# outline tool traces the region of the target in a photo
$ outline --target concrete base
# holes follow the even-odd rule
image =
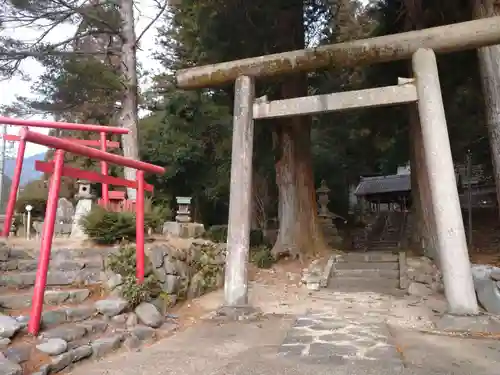
[[[163,235],[169,235],[182,238],[195,238],[201,236],[205,232],[204,225],[199,223],[181,223],[173,221],[168,221],[163,224],[163,229],[162,231]]]
[[[452,334],[454,333],[459,334],[464,333],[468,334],[491,335],[496,335],[500,334],[500,320],[493,316],[483,314],[475,316],[460,316],[445,314],[435,323],[437,330]]]
[[[262,316],[262,312],[258,309],[254,307],[249,305],[243,306],[221,306],[215,313],[211,318],[215,320],[230,321],[255,320],[257,320]]]

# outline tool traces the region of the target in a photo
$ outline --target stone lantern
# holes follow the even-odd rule
[[[90,181],[84,180],[79,180],[76,182],[78,186],[78,192],[75,197],[79,200],[84,199],[92,199],[95,197],[92,193],[92,189]]]
[[[78,193],[74,196],[78,201],[75,210],[72,223],[71,233],[70,237],[80,239],[86,239],[87,237],[80,223],[82,218],[88,215],[91,212],[94,196],[92,193],[91,183],[86,180],[77,180],[78,188]]]
[[[332,215],[329,211],[328,206],[329,200],[330,202],[328,195],[330,191],[330,190],[326,184],[326,180],[322,180],[321,183],[320,187],[316,190],[318,196],[319,210],[318,215],[321,217],[332,217]]]
[[[178,205],[177,215],[175,219],[179,223],[187,223],[191,221],[191,216],[190,218],[191,210],[190,212],[192,197],[176,197],[176,201]]]
[[[325,239],[330,246],[334,247],[338,247],[342,242],[335,224],[333,220],[336,216],[336,215],[330,212],[328,208],[329,198],[328,193],[329,195],[330,190],[326,184],[326,181],[322,180],[320,187],[316,190],[318,197],[318,206],[319,204],[318,212],[319,220]]]

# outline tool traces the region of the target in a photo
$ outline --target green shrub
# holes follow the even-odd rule
[[[102,244],[114,244],[123,241],[131,242],[135,240],[136,235],[135,222],[135,214],[128,212],[114,212],[108,211],[99,206],[94,206],[88,215],[83,218],[81,223],[86,234],[97,243]]]
[[[228,226],[226,225],[215,225],[211,227],[203,234],[203,238],[219,243],[223,243],[227,241],[227,234]]]
[[[140,303],[150,301],[163,293],[159,282],[155,275],[153,274],[146,276],[144,282],[140,284],[137,284],[136,279],[136,249],[132,246],[122,246],[118,252],[114,254],[110,254],[108,258],[108,266],[111,271],[122,276],[121,292],[124,299],[128,301],[129,307],[133,308],[140,304]],[[149,260],[146,256],[145,264],[149,264]]]
[[[81,223],[86,234],[94,241],[99,244],[114,244],[122,242],[134,242],[136,238],[136,218],[134,212],[118,212],[108,211],[102,207],[95,205],[88,215],[82,219]],[[161,208],[153,208],[150,212],[146,212],[144,218],[144,227],[154,229],[159,227],[163,221],[163,212]]]
[[[267,269],[272,267],[276,262],[275,258],[271,252],[271,248],[262,244],[261,246],[253,247],[250,250],[250,259],[253,264],[255,264],[258,268],[262,268]]]

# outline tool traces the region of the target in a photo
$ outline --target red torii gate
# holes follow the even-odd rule
[[[116,142],[106,141],[107,134],[127,134],[129,131],[123,128],[89,124],[81,124],[40,120],[30,120],[18,119],[0,116],[0,123],[8,125],[66,130],[97,132],[100,134],[100,141],[95,141],[75,139],[70,139],[70,141],[84,145],[93,146],[99,145],[101,150],[105,152],[108,147],[113,148],[120,145]],[[11,188],[5,215],[4,226],[1,235],[6,238],[9,236],[20,181],[22,165],[24,159],[26,144],[19,136],[6,135],[4,139],[14,141],[19,141],[19,145]],[[102,186],[104,202],[109,201],[108,184]],[[102,175],[108,175],[108,170],[106,162],[101,161],[101,169]]]
[[[136,202],[136,275],[138,284],[143,282],[145,261],[144,248],[144,192],[146,185],[144,179],[144,172],[163,174],[165,169],[155,165],[98,150],[66,140],[30,131],[26,128],[21,130],[20,139],[22,143],[30,142],[56,149],[55,158],[53,162],[53,166],[49,164],[48,168],[53,170],[49,188],[45,219],[45,224],[43,228],[41,248],[33,295],[32,306],[28,328],[28,332],[35,335],[39,330],[50,255],[53,237],[61,178],[64,174],[64,151],[123,166],[137,169],[136,176],[137,197]],[[75,168],[68,168],[65,172],[74,173]],[[110,177],[102,175],[98,178]]]
[[[107,149],[116,149],[120,147],[119,142],[111,141],[107,140],[107,136],[106,132],[100,131],[100,140],[88,140],[75,138],[65,137],[64,139],[83,145],[91,147],[98,147],[103,151],[107,151]],[[109,188],[107,183],[102,183],[102,199],[105,207],[109,204]],[[5,134],[3,137],[5,141],[9,141],[13,142],[20,141],[20,137],[16,135]],[[104,175],[108,175],[108,167],[106,162],[101,162],[101,173]],[[120,127],[115,129],[121,129]]]
[[[95,125],[86,125],[60,122],[44,121],[32,121],[0,117],[0,122],[5,124],[16,125],[24,127],[16,138],[19,142],[19,148],[16,160],[16,165],[7,207],[4,230],[8,236],[15,205],[26,145],[26,141],[56,149],[54,161],[37,163],[39,168],[52,174],[49,187],[45,218],[42,235],[42,240],[32,302],[32,306],[28,328],[29,333],[36,335],[39,331],[51,249],[53,238],[60,187],[61,177],[65,175],[80,178],[86,178],[93,181],[121,185],[137,189],[136,210],[136,277],[138,283],[142,283],[144,279],[145,256],[144,251],[144,190],[152,191],[152,186],[145,183],[144,178],[144,172],[163,174],[166,170],[161,167],[92,148],[85,146],[88,141],[63,139],[29,131],[27,126],[86,131],[96,131],[106,135],[106,133],[124,134],[128,133],[128,129]],[[136,181],[132,181],[97,173],[64,166],[64,151],[99,160],[103,163],[113,163],[118,165],[136,169]]]

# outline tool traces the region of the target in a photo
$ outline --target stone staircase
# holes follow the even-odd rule
[[[397,252],[400,246],[403,237],[405,233],[406,217],[406,213],[402,212],[390,212],[381,214],[380,215],[377,220],[384,223],[378,226],[383,227],[378,236],[372,235],[368,245],[368,251],[393,251]]]
[[[380,291],[392,291],[400,288],[400,279],[401,275],[399,261],[399,255],[391,252],[372,251],[363,253],[347,253],[337,257],[336,261],[333,266],[329,281],[328,287],[332,289],[339,290]]]
[[[48,280],[41,320],[41,332],[36,338],[27,333],[27,328],[38,259],[36,252],[20,249],[12,249],[0,243],[0,374],[20,375],[57,373],[85,359],[96,359],[121,348],[135,350],[144,343],[151,343],[177,329],[177,323],[166,315],[164,308],[165,301],[161,298],[150,303],[143,303],[134,309],[130,309],[126,301],[118,297],[106,297],[104,290],[101,286],[105,260],[117,248],[72,249],[54,250],[49,266]]]

